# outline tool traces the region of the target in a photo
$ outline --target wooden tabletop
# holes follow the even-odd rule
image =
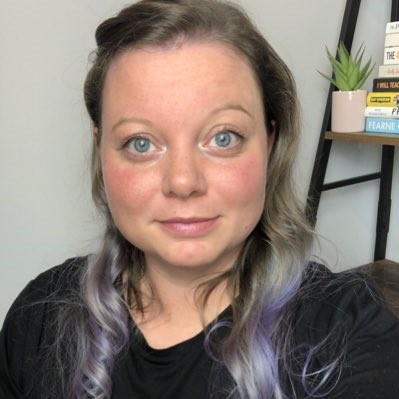
[[[363,271],[372,276],[375,281],[381,290],[385,298],[387,304],[395,314],[399,317],[399,263],[388,260],[381,260],[359,267],[358,269]]]
[[[342,133],[327,131],[325,137],[326,139],[333,140],[337,140],[355,142],[361,142],[375,144],[381,144],[386,145],[399,146],[399,134],[380,134],[364,132]]]

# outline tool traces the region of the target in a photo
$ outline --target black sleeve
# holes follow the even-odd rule
[[[81,270],[82,258],[69,259],[63,264],[41,274],[27,285],[14,302],[7,314],[0,333],[0,398],[13,399],[27,398],[32,399],[41,397],[32,393],[39,383],[42,361],[43,351],[49,343],[46,338],[45,329],[49,327],[53,321],[54,311],[57,306],[57,294],[71,289],[71,285],[76,286],[77,265]]]
[[[379,291],[371,280],[365,276],[351,273],[343,273],[337,276],[330,275],[328,283],[315,284],[313,290],[319,288],[320,292],[308,298],[301,311],[304,316],[301,318],[302,330],[300,340],[314,343],[321,343],[324,337],[329,337],[320,351],[314,364],[314,369],[320,369],[336,359],[340,360],[340,366],[325,389],[326,397],[330,399],[390,399],[399,398],[399,321],[393,313],[386,307]]]
[[[381,300],[377,290],[370,282],[363,281],[359,283],[340,298],[339,307],[344,313],[343,317],[345,321],[347,338],[347,353],[340,382],[333,397],[339,399],[376,399],[399,398],[399,323],[397,319]],[[335,324],[343,321],[338,312],[336,316]]]
[[[26,380],[26,374],[28,370],[33,371],[30,363],[35,354],[35,349],[38,345],[42,328],[42,321],[44,317],[44,307],[42,304],[33,306],[32,304],[42,300],[44,296],[39,294],[43,292],[41,287],[37,285],[35,281],[31,281],[14,302],[7,315],[0,333],[0,397],[10,399],[19,398],[25,398]]]

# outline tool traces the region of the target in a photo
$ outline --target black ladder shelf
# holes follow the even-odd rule
[[[331,96],[335,86],[330,85],[323,119],[320,134],[308,195],[308,201],[306,207],[306,214],[313,227],[316,223],[321,192],[377,179],[381,180],[379,195],[374,256],[374,261],[385,261],[387,240],[390,220],[392,178],[395,146],[399,146],[399,135],[377,135],[361,133],[335,133],[330,131],[331,121]],[[337,181],[328,184],[324,183],[331,147],[333,140],[363,142],[382,145],[382,155],[381,168],[378,172]],[[349,51],[352,47],[352,43],[361,0],[347,0],[339,40],[344,42]],[[391,7],[391,21],[399,21],[399,0],[392,0]]]

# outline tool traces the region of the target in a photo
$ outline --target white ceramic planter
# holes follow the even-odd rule
[[[367,90],[358,90],[356,91],[334,91],[332,94],[331,130],[335,132],[359,132],[364,131],[365,125],[365,111],[367,94]]]

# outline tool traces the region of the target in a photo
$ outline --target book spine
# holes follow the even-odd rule
[[[399,106],[399,93],[391,92],[369,92],[367,95],[367,106],[372,106],[379,107],[383,106],[390,107],[394,107]]]
[[[395,33],[399,33],[399,21],[394,21],[392,22],[388,22],[386,25],[386,34]]]
[[[391,34],[386,34],[385,39],[384,47],[390,47],[399,46],[399,33],[393,33]]]
[[[372,91],[377,92],[395,92],[399,91],[399,78],[377,78],[373,79],[373,87]]]
[[[384,65],[388,65],[399,64],[399,46],[394,46],[396,47],[388,47],[384,48],[384,59],[383,63]]]
[[[365,108],[365,115],[366,117],[385,118],[399,118],[399,107],[372,107],[370,106]]]
[[[379,118],[367,117],[366,120],[366,125],[365,130],[366,132],[383,133],[390,133],[399,134],[399,119],[387,118]]]
[[[380,65],[378,71],[378,77],[382,78],[395,77],[399,77],[399,64],[395,65]]]

